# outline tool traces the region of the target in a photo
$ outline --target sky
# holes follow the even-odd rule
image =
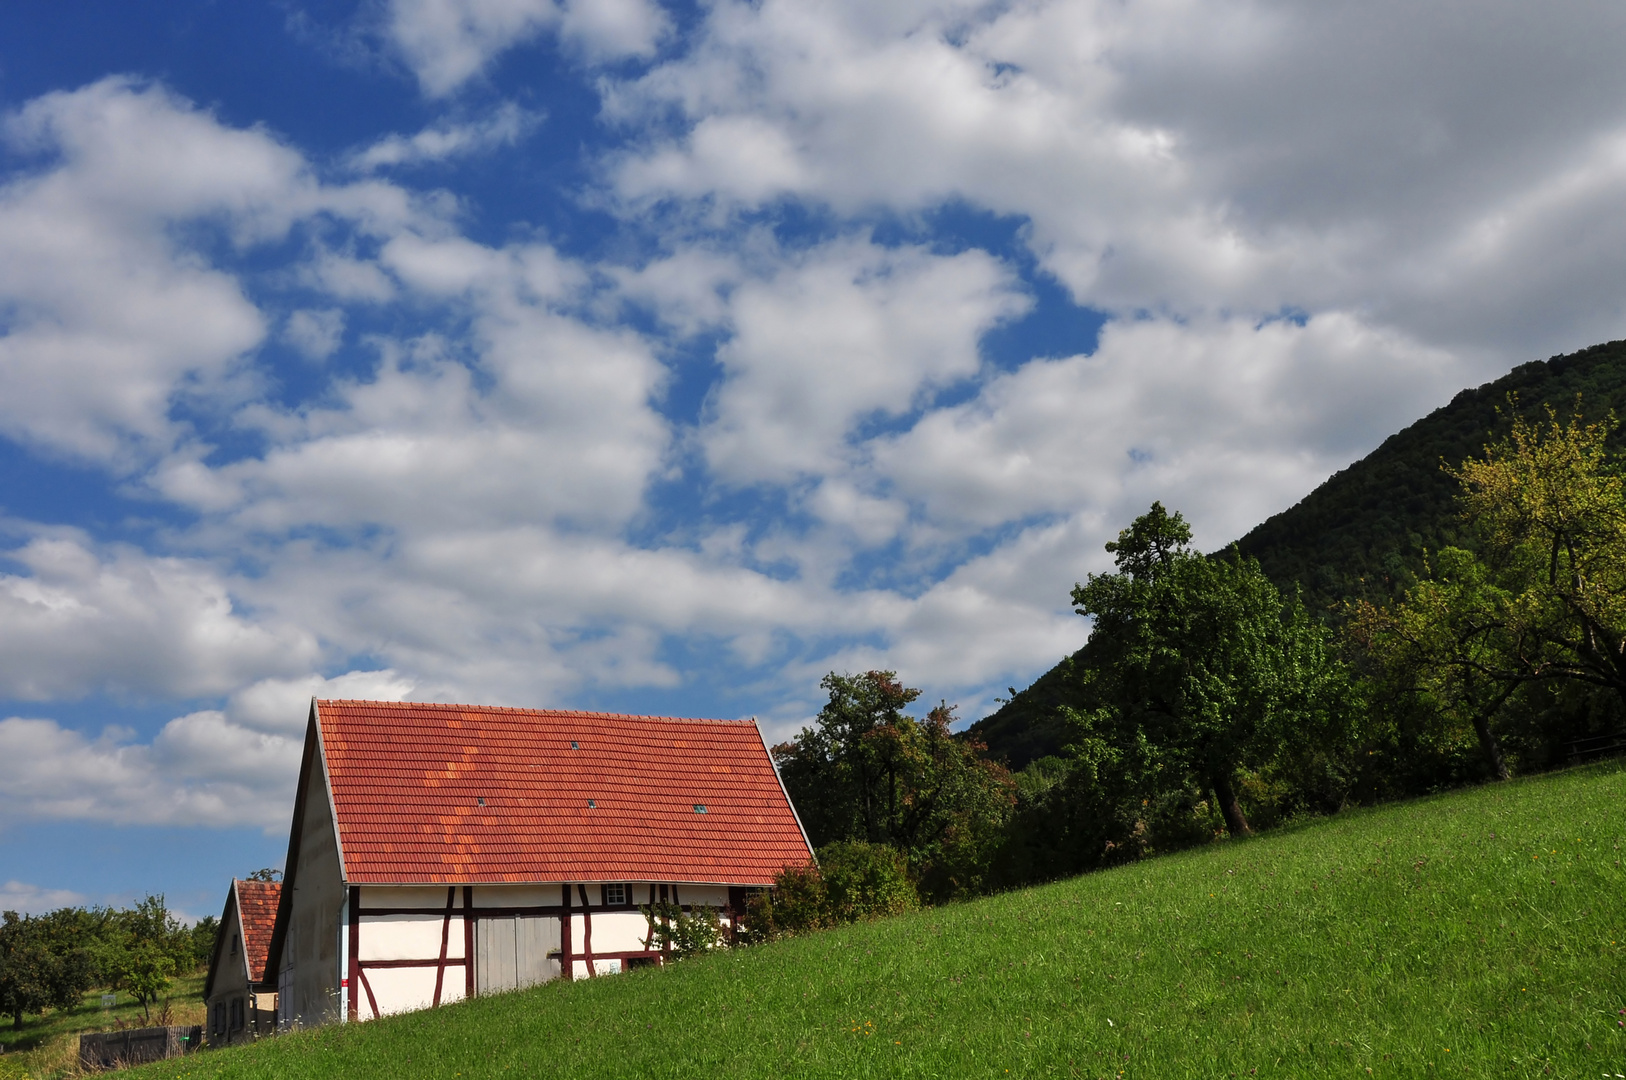
[[[34,911],[162,893],[188,918],[219,911],[228,878],[282,862],[309,697],[368,697],[757,719],[778,740],[817,713],[823,674],[883,667],[974,721],[1086,639],[1069,589],[1111,562],[1102,545],[1157,499],[1187,515],[1203,548],[1224,546],[1455,393],[1525,362],[1626,335],[1626,8],[1616,3],[1406,0],[754,0],[76,0],[11,0],[0,22],[0,907]]]

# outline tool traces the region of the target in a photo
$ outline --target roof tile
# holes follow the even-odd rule
[[[281,883],[252,880],[236,880],[235,884],[241,921],[244,953],[251,977],[258,981],[269,981],[265,973],[269,948],[281,891]]]
[[[812,855],[753,721],[702,720],[439,704],[321,700],[317,709],[348,880],[357,883],[410,883],[656,880],[745,885],[770,884],[781,867],[809,862]]]

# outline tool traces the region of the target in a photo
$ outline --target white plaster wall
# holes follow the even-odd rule
[[[362,887],[360,908],[364,911],[370,908],[427,908],[444,909],[447,902],[448,886],[369,886]],[[463,901],[461,888],[457,888],[454,897],[455,906],[461,907]]]
[[[437,959],[440,954],[445,917],[420,915],[366,915],[364,907],[357,927],[359,940],[356,958],[362,961],[416,959]],[[462,916],[456,915],[451,919],[446,941],[448,959],[461,959],[464,955],[464,933]]]
[[[475,885],[474,890],[474,904],[475,908],[556,906],[561,903],[562,891],[559,884],[528,884],[524,885]],[[580,903],[573,890],[573,901]]]
[[[367,970],[366,975],[381,1015],[411,1011],[429,1007],[433,1002],[437,970],[432,967],[422,968],[400,968]],[[441,1003],[446,1004],[463,998],[465,985],[463,968],[457,967],[446,970],[441,992]],[[364,997],[360,1016],[371,1019],[371,1010]]]
[[[644,949],[644,940],[648,933],[648,921],[640,912],[595,913],[592,917],[592,944],[594,952],[618,952]],[[584,920],[578,917],[573,922],[573,939],[574,951],[580,952],[585,938],[574,935],[580,932]]]

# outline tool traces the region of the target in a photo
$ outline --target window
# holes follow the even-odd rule
[[[230,1027],[232,1031],[242,1030],[244,1023],[244,1003],[242,998],[234,998],[231,1002],[231,1022]]]
[[[693,809],[696,814],[707,814],[707,808],[705,804],[694,804]]]
[[[603,885],[603,901],[606,906],[617,906],[629,904],[628,896],[629,890],[628,885],[624,883],[612,883]]]
[[[234,933],[231,940],[230,955],[235,957],[238,953],[240,945],[240,935]]]

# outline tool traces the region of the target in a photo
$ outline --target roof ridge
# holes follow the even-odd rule
[[[457,703],[394,701],[370,699],[318,699],[318,704],[339,705],[367,705],[393,708],[459,710],[485,713],[608,719],[650,720],[681,723],[749,725],[755,723],[755,719],[726,718],[684,717],[665,715],[633,714],[566,709],[541,709]]]

